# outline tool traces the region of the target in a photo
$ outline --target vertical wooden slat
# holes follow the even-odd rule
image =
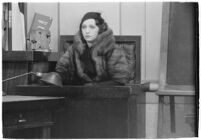
[[[164,119],[163,121],[164,117],[164,96],[160,96],[159,99],[159,107],[158,111],[159,109],[158,114],[158,123],[157,134],[157,138],[162,138],[163,134],[163,123]]]
[[[170,119],[171,123],[170,121],[171,125],[170,123],[171,127],[171,132],[174,133],[176,132],[176,125],[175,118],[176,120],[175,111],[175,97],[173,96],[171,96],[169,97],[170,101]]]

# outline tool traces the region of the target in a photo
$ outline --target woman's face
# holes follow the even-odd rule
[[[97,37],[99,32],[99,28],[96,24],[94,19],[87,19],[89,20],[85,20],[82,24],[81,28],[82,32],[82,34],[84,38],[87,42],[93,42]]]

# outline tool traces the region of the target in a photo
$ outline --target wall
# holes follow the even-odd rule
[[[146,48],[145,47],[145,34],[146,30],[145,25],[146,18],[145,20],[146,9],[145,11],[146,3],[121,3],[121,34],[119,35],[140,35],[141,37],[141,47],[142,45],[141,52],[141,79],[144,80],[146,79],[145,74],[146,76],[145,71],[145,52]]]
[[[146,4],[146,27],[145,39],[146,45],[145,50],[146,48],[145,55],[146,58],[145,63],[145,74],[146,80],[151,81],[158,81],[159,79],[159,70],[160,50],[160,46],[162,18],[162,3],[148,3],[150,4]],[[146,99],[146,109],[147,113],[146,122],[146,136],[147,138],[151,138],[156,137],[157,132],[158,112],[158,96],[153,93],[147,93]]]
[[[139,3],[70,3],[38,4],[39,3],[32,4],[28,4],[28,27],[30,26],[31,20],[33,17],[33,12],[35,11],[50,15],[54,17],[53,23],[51,29],[53,37],[52,40],[52,45],[54,46],[54,50],[57,51],[58,45],[58,33],[61,35],[73,35],[77,31],[82,15],[88,11],[97,11],[101,12],[108,23],[113,30],[115,35],[141,35],[142,39],[141,46],[142,44],[141,53],[141,76],[142,80],[158,81],[159,77],[159,72],[160,40],[161,34],[162,12],[162,2],[148,3],[143,3],[137,2]],[[146,103],[146,119],[146,138],[156,138],[157,134],[157,119],[158,99],[155,93],[150,93],[146,94]]]
[[[114,32],[114,34],[119,34],[120,24],[119,19],[120,21],[119,12],[120,12],[119,9],[120,3],[79,3],[80,4],[74,3],[60,3],[60,35],[72,35],[76,33],[79,27],[79,24],[83,15],[87,12],[91,11],[95,11],[103,13],[103,16]]]

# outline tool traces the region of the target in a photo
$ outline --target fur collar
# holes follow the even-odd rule
[[[93,51],[97,51],[98,56],[99,55],[103,55],[106,54],[106,53],[114,48],[115,40],[114,35],[113,37],[113,32],[109,27],[107,30],[100,34],[99,34],[97,38],[92,45],[92,47],[91,45]],[[73,48],[80,54],[82,54],[87,46],[83,41],[82,43],[81,36],[80,32],[77,32],[75,36],[74,37]]]

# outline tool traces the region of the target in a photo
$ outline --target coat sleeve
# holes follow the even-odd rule
[[[128,60],[127,62],[125,54],[122,49],[122,48],[115,46],[111,53],[110,57],[109,55],[108,58],[107,65],[108,69],[108,73],[110,77],[113,81],[120,82],[118,83],[124,84],[128,83],[129,79],[129,69]]]
[[[63,82],[64,80],[68,80],[72,79],[74,72],[75,67],[73,63],[73,53],[72,46],[70,46],[67,50],[61,57],[57,62],[56,67],[55,69],[57,73],[59,73],[62,78]]]

